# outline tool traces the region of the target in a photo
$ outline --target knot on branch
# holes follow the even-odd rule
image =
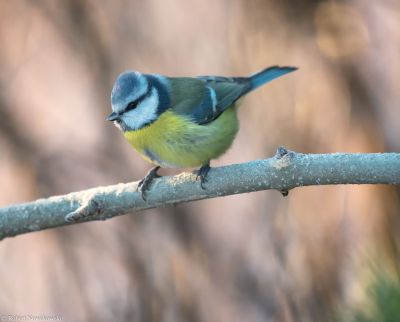
[[[277,150],[275,155],[271,163],[272,167],[278,170],[280,170],[288,167],[291,163],[294,157],[295,153],[292,151],[287,150],[285,147],[281,146]],[[283,197],[287,197],[289,193],[289,191],[285,189],[283,190],[279,190]]]
[[[272,165],[274,168],[279,170],[285,168],[289,166],[294,157],[295,153],[292,151],[287,150],[285,147],[279,147],[277,150],[273,160]]]
[[[95,200],[92,196],[84,201],[83,201],[81,206],[79,207],[74,211],[66,215],[64,219],[68,222],[75,222],[83,218],[89,217],[96,216],[100,215],[103,211],[103,208],[100,202]]]

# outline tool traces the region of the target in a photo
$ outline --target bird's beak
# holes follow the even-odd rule
[[[119,117],[119,115],[117,113],[113,112],[111,114],[107,116],[106,120],[109,121],[114,121],[118,119]]]

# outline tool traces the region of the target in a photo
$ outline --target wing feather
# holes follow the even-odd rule
[[[214,120],[221,115],[224,110],[230,106],[246,92],[248,85],[248,81],[244,78],[213,77],[211,76],[202,76],[195,78],[170,78],[172,98],[172,108],[175,113],[190,117],[193,121],[199,124],[206,124]]]

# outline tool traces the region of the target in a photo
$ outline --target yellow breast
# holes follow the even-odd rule
[[[205,164],[210,160],[216,158],[225,152],[230,146],[238,130],[238,124],[235,107],[231,107],[224,111],[222,115],[215,120],[205,125],[199,125],[191,121],[187,118],[177,115],[171,111],[167,111],[160,116],[158,120],[143,128],[135,131],[129,131],[123,133],[130,143],[144,159],[157,165],[164,167],[196,167]]]

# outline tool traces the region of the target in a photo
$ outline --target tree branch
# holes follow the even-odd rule
[[[95,188],[88,190],[38,200],[33,202],[0,208],[0,239],[33,231],[37,231],[69,224],[94,220],[103,220],[128,213],[152,208],[173,205],[178,203],[269,189],[280,190],[284,196],[291,189],[302,186],[344,184],[400,184],[400,153],[352,154],[302,154],[279,148],[276,154],[273,158],[211,169],[207,178],[206,189],[202,189],[199,182],[195,180],[195,173],[184,173],[174,176],[168,176],[155,179],[148,192],[146,201],[136,192],[137,182]]]

